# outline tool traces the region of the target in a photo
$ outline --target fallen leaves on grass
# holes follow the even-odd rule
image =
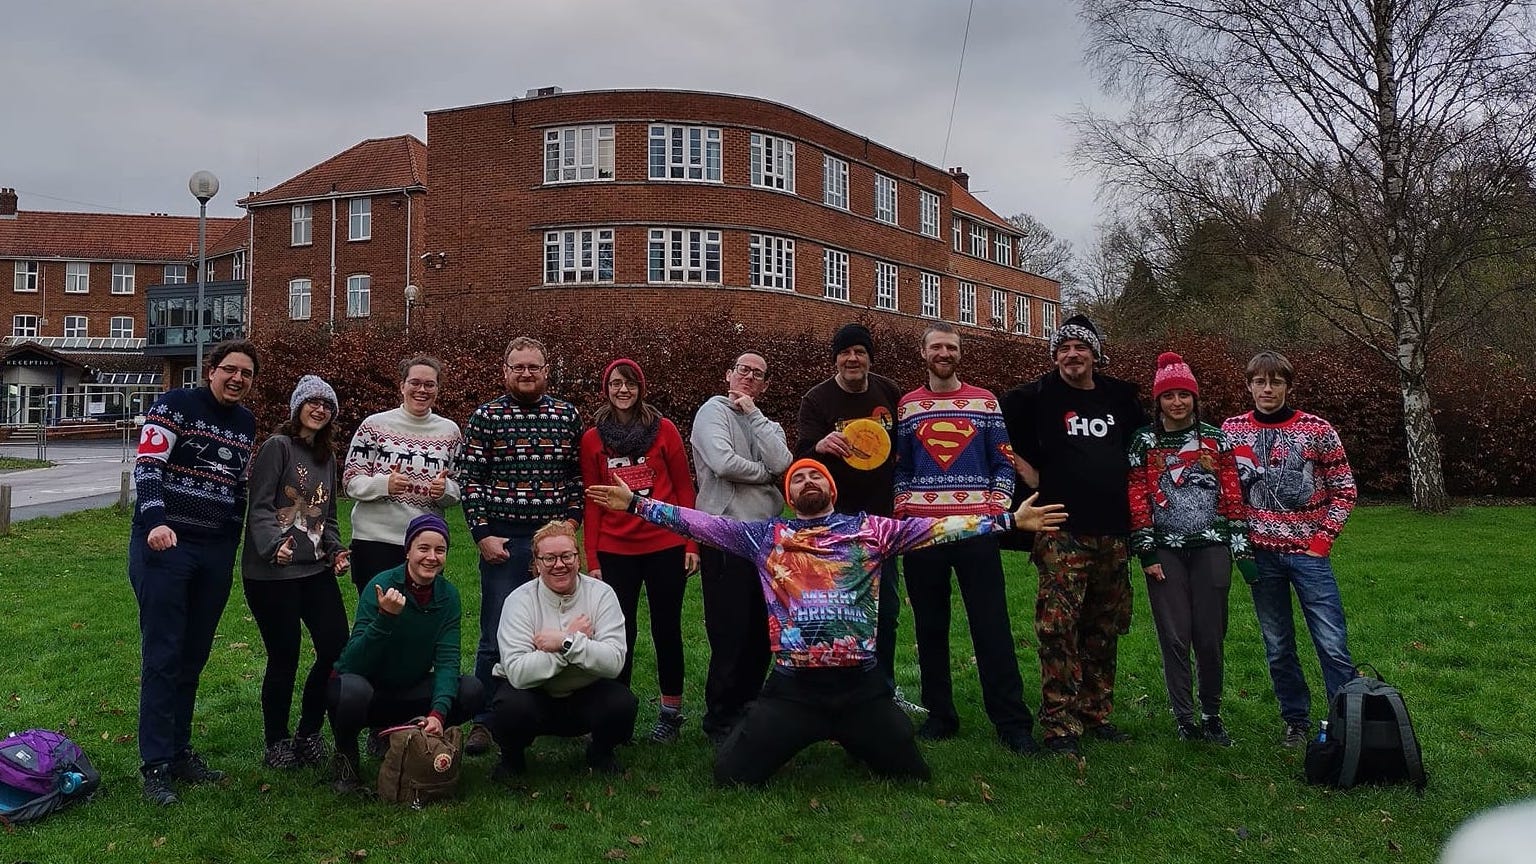
[[[152,846],[157,849],[163,847],[166,843],[168,839],[164,836],[156,837],[152,842]]]
[[[368,856],[369,852],[365,849],[357,849],[350,852],[348,856],[349,860],[356,862],[364,861]]]
[[[604,854],[604,858],[608,860],[622,860],[627,859],[628,855],[627,851],[621,848],[615,847],[607,850]]]
[[[639,835],[631,835],[625,839],[631,846],[638,847],[644,846],[647,842],[645,838]]]

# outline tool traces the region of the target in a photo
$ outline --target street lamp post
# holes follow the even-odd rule
[[[404,288],[405,300],[405,325],[406,335],[409,336],[411,323],[411,314],[414,306],[417,305],[421,294],[421,290],[417,285],[409,284]]]
[[[205,335],[204,322],[204,298],[206,263],[206,204],[219,192],[219,180],[213,173],[201,169],[192,175],[188,184],[189,191],[199,202],[199,254],[197,291],[195,311],[196,343],[196,367],[198,376],[202,376]]]

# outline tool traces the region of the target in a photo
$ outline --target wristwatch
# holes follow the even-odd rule
[[[560,649],[560,653],[563,655],[567,653],[573,646],[573,637],[568,635],[564,640]]]

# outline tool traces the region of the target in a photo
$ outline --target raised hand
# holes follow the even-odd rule
[[[428,497],[435,501],[443,497],[446,491],[448,475],[448,471],[445,469],[431,481],[428,487]]]
[[[1013,513],[1016,530],[1054,532],[1064,523],[1068,517],[1062,504],[1050,504],[1039,507],[1033,506],[1033,502],[1039,497],[1037,492],[1022,501],[1020,505]]]
[[[845,459],[854,453],[853,449],[842,432],[834,430],[830,432],[816,443],[814,450],[819,453],[836,456]]]
[[[388,495],[393,496],[399,496],[409,491],[412,485],[409,479],[401,473],[401,467],[398,462],[391,465],[388,481]]]
[[[346,572],[350,566],[350,558],[351,554],[350,550],[342,549],[336,556],[333,567],[334,574],[339,575]]]
[[[405,597],[399,590],[392,587],[386,592],[380,585],[375,584],[378,606],[381,612],[391,615],[397,615],[405,608]]]
[[[276,551],[274,559],[275,563],[281,566],[285,566],[291,563],[293,557],[294,539],[292,536],[288,536],[279,546]]]
[[[741,414],[749,414],[756,410],[755,402],[751,396],[739,391],[731,390],[727,392],[727,397],[733,410]]]
[[[614,485],[608,486],[601,485],[589,486],[586,490],[586,496],[591,501],[612,510],[622,511],[627,510],[635,494],[620,477],[614,477]]]

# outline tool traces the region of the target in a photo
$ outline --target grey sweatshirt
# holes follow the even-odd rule
[[[273,435],[263,444],[253,462],[248,483],[249,505],[246,520],[246,533],[241,562],[242,578],[254,580],[279,580],[303,578],[329,569],[342,548],[336,516],[335,458],[317,465],[313,454],[284,435]],[[292,562],[284,567],[275,563],[278,546],[292,538]]]
[[[779,477],[793,461],[782,427],[755,408],[748,414],[737,413],[726,396],[718,395],[706,401],[695,414],[691,434],[691,442],[698,483],[697,508],[707,513],[748,521],[774,517],[782,512],[784,501],[779,485]]]

